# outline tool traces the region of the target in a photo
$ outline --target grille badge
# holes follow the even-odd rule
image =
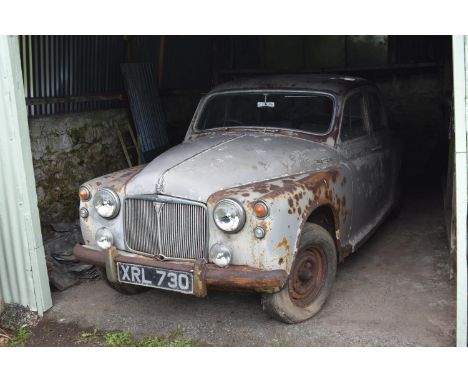
[[[154,200],[153,205],[156,211],[157,225],[157,234],[158,240],[157,238],[158,244],[158,248],[161,248],[161,228],[160,230],[161,224],[161,213],[162,209],[164,206],[164,204],[160,202],[155,201]],[[160,251],[159,256],[162,258],[164,258],[164,256]]]
[[[155,209],[158,216],[158,218],[164,205],[163,203],[155,202],[153,202],[153,205]]]

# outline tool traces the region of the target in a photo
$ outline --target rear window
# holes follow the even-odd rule
[[[332,97],[326,95],[309,93],[280,92],[268,93],[243,93],[215,95],[207,101],[197,126],[198,130],[206,130],[216,128],[232,128],[241,127],[295,129],[320,135],[327,133],[330,129],[333,116],[334,104]]]

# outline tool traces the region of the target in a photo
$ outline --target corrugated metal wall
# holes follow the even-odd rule
[[[25,105],[18,44],[18,39],[14,37],[0,36],[0,299],[7,303],[16,303],[27,306],[41,314],[52,305],[40,228],[39,217],[26,109]]]
[[[25,96],[29,100],[50,97],[61,97],[99,95],[123,92],[123,82],[121,73],[120,64],[126,61],[126,43],[123,36],[20,36],[19,38]],[[28,116],[40,116],[61,113],[76,112],[117,107],[122,105],[121,101],[115,100],[76,102],[67,102],[63,100],[59,102],[28,106]]]
[[[124,76],[127,91],[139,142],[145,162],[149,162],[162,152],[168,148],[169,142],[166,127],[166,122],[159,95],[154,70],[154,65],[149,63],[133,63],[121,65]]]

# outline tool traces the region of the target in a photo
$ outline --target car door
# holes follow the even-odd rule
[[[391,143],[391,137],[388,128],[385,113],[380,95],[376,88],[371,87],[366,90],[367,108],[369,120],[370,131],[373,143],[373,152],[378,158],[378,171],[375,178],[376,186],[378,189],[378,197],[380,201],[377,207],[379,214],[383,216],[391,206],[392,198],[394,176],[393,163],[393,149]]]
[[[343,166],[347,167],[352,179],[352,195],[353,201],[351,215],[350,243],[354,246],[362,240],[373,227],[373,223],[377,215],[376,209],[379,203],[379,197],[380,187],[377,187],[380,155],[375,149],[375,143],[370,133],[366,109],[365,89],[360,88],[345,96],[338,141],[338,148]]]

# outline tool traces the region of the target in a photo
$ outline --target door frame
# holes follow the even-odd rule
[[[467,298],[468,291],[467,276],[467,128],[467,121],[468,113],[466,95],[467,97],[467,73],[468,41],[467,36],[453,36],[452,41],[453,67],[454,109],[455,135],[455,175],[456,197],[456,247],[457,269],[456,279],[457,301],[456,344],[463,347],[467,347],[467,317],[468,313]]]

